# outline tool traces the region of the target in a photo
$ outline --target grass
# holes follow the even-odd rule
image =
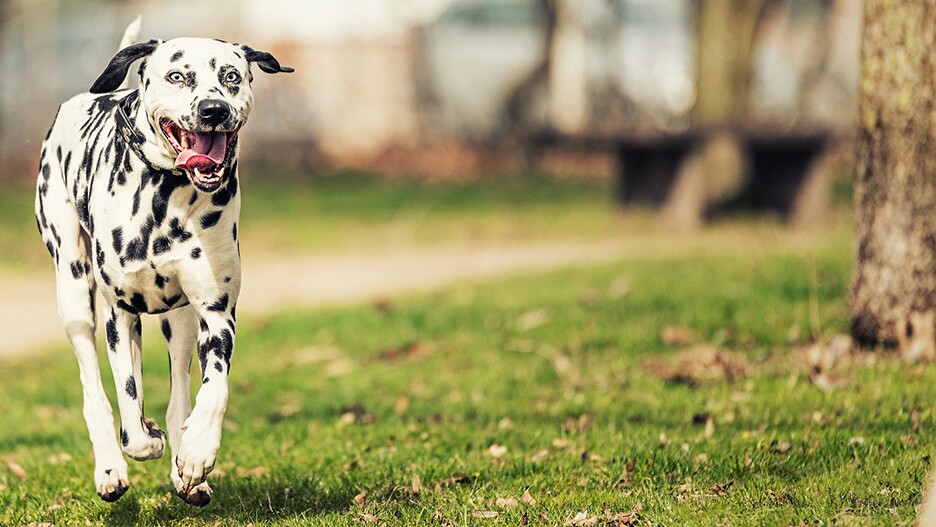
[[[664,256],[639,256],[616,263],[455,287],[435,294],[396,299],[388,304],[290,312],[241,320],[231,383],[233,387],[220,460],[212,479],[216,500],[206,509],[193,509],[171,495],[167,460],[131,464],[132,489],[113,506],[97,500],[90,477],[93,466],[81,413],[77,368],[66,347],[0,368],[0,461],[0,525],[37,523],[115,525],[560,525],[579,516],[579,525],[624,525],[625,512],[640,525],[910,525],[934,445],[932,401],[936,398],[936,371],[886,360],[852,365],[850,382],[830,393],[811,385],[800,348],[817,326],[826,336],[846,330],[850,248],[845,235],[829,243],[805,252],[780,246],[718,254],[706,251]],[[694,387],[660,378],[652,363],[673,363],[686,347],[661,340],[665,325],[691,329],[694,342],[742,355],[748,365],[744,379],[717,378]],[[157,339],[147,339],[145,356],[147,414],[160,418],[167,401],[168,369]],[[397,209],[388,205],[365,220],[379,225]],[[334,207],[334,219],[344,214],[336,203],[314,205],[317,214]],[[458,212],[439,210],[439,221],[455,221]],[[298,209],[306,199],[292,195],[281,198]],[[520,499],[527,491],[536,504]]]
[[[256,253],[286,253],[300,251],[355,251],[365,248],[377,250],[397,246],[429,245],[444,242],[526,240],[560,236],[595,237],[617,232],[619,226],[610,208],[612,192],[608,181],[559,180],[536,174],[513,174],[459,183],[420,183],[410,180],[386,180],[359,173],[342,172],[321,174],[305,179],[297,175],[271,176],[243,180],[241,236]],[[33,190],[31,186],[9,184],[0,195],[0,245],[10,249],[0,253],[0,270],[21,271],[48,264],[48,256],[36,230],[33,209]]]

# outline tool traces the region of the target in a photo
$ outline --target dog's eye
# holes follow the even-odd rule
[[[225,82],[233,84],[237,84],[241,81],[241,77],[239,73],[235,71],[229,71],[225,76]]]
[[[182,83],[185,79],[184,75],[180,72],[176,71],[172,71],[166,75],[166,80],[172,83]]]

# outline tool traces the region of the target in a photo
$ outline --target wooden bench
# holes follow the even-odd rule
[[[707,187],[711,181],[712,174],[706,174],[705,151],[717,137],[732,137],[737,148],[742,175],[734,192],[744,193],[751,207],[777,213],[791,223],[808,223],[821,217],[827,209],[830,181],[824,160],[835,140],[829,131],[779,133],[768,130],[734,129],[721,128],[674,133],[622,133],[567,135],[552,133],[541,134],[535,141],[535,148],[555,146],[604,150],[615,156],[616,203],[624,209],[644,207],[658,210],[663,215],[682,224],[700,223],[713,205]]]

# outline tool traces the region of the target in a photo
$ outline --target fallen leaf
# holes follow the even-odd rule
[[[310,346],[297,351],[293,356],[292,361],[294,365],[312,364],[334,360],[344,355],[342,351],[337,348],[329,346]]]
[[[421,479],[418,475],[414,475],[411,482],[411,487],[412,493],[417,495],[422,493],[423,488]]]
[[[20,465],[13,461],[8,461],[7,466],[11,473],[20,479],[26,479],[27,475],[24,469]]]
[[[744,378],[748,369],[746,361],[740,356],[708,346],[697,346],[686,350],[680,353],[674,366],[657,359],[645,359],[642,364],[645,369],[662,380],[697,387],[704,383],[724,380],[728,382],[735,382]]]
[[[432,347],[428,343],[417,341],[408,342],[400,346],[386,348],[378,352],[371,358],[371,362],[396,362],[408,359],[419,358],[429,355],[432,351]]]
[[[524,492],[520,499],[522,503],[529,506],[533,506],[536,504],[536,500],[530,494],[528,489],[524,491]]]
[[[54,465],[58,464],[62,464],[70,462],[72,460],[72,456],[67,453],[61,453],[50,456],[49,455],[48,462]]]
[[[473,476],[461,473],[455,473],[448,476],[444,481],[444,485],[449,486],[461,484],[469,484],[473,482],[474,478]]]
[[[502,458],[508,451],[508,447],[494,443],[487,450],[488,454],[496,459]]]
[[[597,525],[599,521],[598,516],[589,516],[585,511],[578,513],[572,518],[564,522],[563,525],[577,527],[585,527]]]
[[[497,511],[489,510],[472,510],[471,513],[472,516],[478,518],[495,518],[499,515]]]
[[[781,453],[781,454],[789,452],[792,448],[791,443],[787,442],[781,442],[773,446],[773,450],[777,453]]]
[[[366,504],[367,500],[367,495],[368,495],[366,491],[362,491],[362,492],[358,494],[353,498],[353,502],[355,506],[362,506]]]
[[[604,510],[605,518],[603,524],[609,527],[632,527],[638,525],[640,517],[638,511],[643,507],[639,503],[632,511],[628,512],[613,513],[608,509]]]
[[[544,460],[548,457],[549,453],[548,449],[542,449],[531,455],[530,460],[533,463],[538,463]]]
[[[380,518],[372,514],[367,513],[363,513],[361,517],[364,522],[373,524],[374,523],[378,523],[381,521]]]
[[[518,317],[516,324],[518,330],[523,331],[529,331],[547,324],[551,321],[551,313],[545,309],[536,309],[527,312]]]
[[[339,419],[339,424],[348,425],[358,422],[365,425],[372,424],[375,420],[374,415],[367,410],[360,402],[357,402],[352,405],[341,409],[341,415]]]
[[[496,499],[495,504],[499,508],[507,510],[515,508],[519,506],[519,503],[517,499],[511,496],[504,498],[500,497]]]
[[[693,343],[695,338],[693,332],[689,329],[684,327],[667,325],[661,329],[660,338],[664,345],[688,345]]]

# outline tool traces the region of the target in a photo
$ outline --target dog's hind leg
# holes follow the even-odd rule
[[[167,432],[170,449],[174,455],[179,451],[184,423],[191,413],[192,409],[190,394],[190,368],[196,340],[199,329],[196,314],[190,306],[168,312],[160,317],[161,329],[167,343],[169,359],[171,392],[166,414]],[[188,503],[198,506],[204,506],[210,502],[212,492],[206,481],[202,482],[186,492],[183,488],[183,483],[173,456],[170,471],[170,477],[178,496]]]
[[[95,282],[91,272],[91,250],[89,238],[80,226],[75,208],[68,204],[67,191],[62,180],[57,167],[49,167],[56,161],[43,157],[42,168],[44,176],[40,176],[36,202],[37,222],[46,245],[55,261],[56,273],[56,292],[59,314],[77,359],[83,395],[83,411],[95,458],[94,479],[98,495],[106,501],[114,501],[124,494],[128,487],[127,466],[116,440],[112,410],[102,385],[95,344]]]

